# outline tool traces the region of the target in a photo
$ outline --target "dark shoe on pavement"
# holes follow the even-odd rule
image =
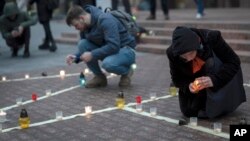
[[[51,44],[53,45],[49,47],[50,52],[55,52],[57,50],[57,46],[55,44]]]
[[[169,20],[169,15],[165,15],[165,20]]]
[[[125,87],[130,86],[131,82],[131,78],[133,74],[133,69],[130,69],[128,73],[129,74],[123,75],[121,76],[119,84],[120,87]]]
[[[153,15],[150,15],[150,16],[145,19],[147,20],[155,20],[157,18]]]
[[[49,43],[45,42],[43,44],[39,45],[38,49],[39,48],[41,50],[46,50],[50,48]]]
[[[23,58],[29,58],[30,56],[30,55],[29,51],[25,51],[23,55]]]
[[[107,79],[105,75],[95,75],[97,76],[93,76],[95,77],[89,81],[88,80],[85,86],[87,88],[92,88],[103,87],[107,86]]]
[[[12,55],[10,56],[14,57],[17,57],[18,53],[18,49],[13,49],[12,51]]]

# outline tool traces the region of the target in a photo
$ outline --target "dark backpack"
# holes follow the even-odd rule
[[[125,12],[118,10],[113,10],[107,9],[106,8],[105,13],[109,13],[113,15],[113,16],[119,20],[126,29],[128,32],[129,33],[133,36],[136,37],[138,32],[139,32],[139,28],[137,24],[131,15]]]
[[[60,1],[58,0],[47,0],[48,4],[47,2],[47,6],[49,10],[53,10],[59,7],[59,5]]]

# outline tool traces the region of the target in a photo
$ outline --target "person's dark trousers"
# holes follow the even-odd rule
[[[56,51],[57,48],[53,37],[52,34],[49,21],[44,22],[40,23],[43,25],[45,33],[45,39],[43,44],[39,46],[39,49],[48,49],[53,52]],[[50,44],[51,42],[51,46]]]
[[[129,0],[122,0],[124,7],[125,7],[125,11],[131,15],[132,15],[131,8],[131,6]],[[112,0],[112,9],[117,10],[118,8],[118,6],[119,0]]]
[[[14,38],[7,38],[6,40],[6,44],[10,47],[12,48],[12,57],[16,57],[18,55],[18,51],[24,44],[24,52],[23,57],[25,57],[25,58],[30,56],[29,48],[30,40],[30,27],[26,27],[21,35],[21,36]]]
[[[188,117],[196,117],[205,110],[206,104],[206,92],[204,91],[202,91],[197,94],[193,94],[189,92],[179,92],[179,98],[180,108],[183,114]]]
[[[203,0],[194,0],[195,4],[196,2],[197,8],[197,13],[202,14],[200,15],[204,15],[204,5]]]
[[[155,19],[156,15],[156,1],[158,0],[150,0],[150,15],[152,19]],[[168,16],[169,12],[168,7],[168,0],[161,0],[161,4],[163,12],[165,16],[165,20],[166,19],[170,18]]]

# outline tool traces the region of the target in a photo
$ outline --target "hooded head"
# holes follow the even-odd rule
[[[11,2],[7,2],[9,3],[6,3],[3,10],[3,14],[7,17],[14,15],[19,13],[19,10],[16,4],[17,3]]]
[[[199,36],[194,32],[190,29],[186,27],[178,27],[174,30],[172,38],[173,55],[175,56],[178,56],[188,52],[191,51],[193,51],[199,49],[200,45]]]

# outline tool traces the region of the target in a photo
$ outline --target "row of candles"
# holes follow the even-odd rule
[[[60,70],[59,74],[61,79],[64,79],[66,74],[65,70]],[[87,67],[84,71],[84,74],[86,74],[90,73],[90,71]],[[137,67],[137,65],[136,64],[132,64],[131,67],[131,68],[135,70]],[[30,77],[30,75],[29,74],[25,74],[24,78],[27,79],[31,78]],[[6,81],[7,79],[7,77],[6,76],[2,76],[2,81]],[[42,74],[43,76],[47,76],[47,73],[43,72]],[[111,73],[112,76],[115,76],[115,74]]]
[[[137,96],[136,99],[136,111],[139,113],[143,111],[142,101],[142,97],[141,96]],[[220,133],[222,129],[222,124],[218,122],[217,122],[213,124],[213,126],[215,133]],[[196,126],[198,125],[198,121],[197,117],[190,117],[189,124],[191,126]],[[6,112],[5,112],[2,110],[0,110],[0,122],[5,122],[6,120]],[[85,112],[86,116],[92,114],[92,106],[85,106]],[[62,120],[63,118],[63,113],[62,111],[58,111],[54,114],[56,115],[56,120]],[[150,107],[150,115],[152,116],[156,116],[157,114],[157,108],[155,107]],[[156,98],[156,93],[150,93],[150,98],[151,100],[155,100]],[[22,105],[22,99],[20,98],[18,99],[17,100],[17,105]],[[121,108],[121,105],[117,104],[118,108],[121,109],[125,106],[123,105]],[[2,124],[0,124],[0,132],[2,129]],[[51,91],[47,91],[48,93],[46,94],[51,94]],[[122,97],[121,96],[121,94],[118,95],[120,95],[119,98],[120,98],[125,98],[122,96]],[[124,100],[122,104],[126,104]],[[122,94],[123,95],[123,92]]]

